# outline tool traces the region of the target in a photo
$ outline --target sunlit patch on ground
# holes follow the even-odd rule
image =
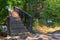
[[[48,33],[53,32],[57,30],[60,30],[60,27],[57,27],[57,26],[53,28],[52,27],[48,27],[44,25],[36,24],[33,29],[36,29],[43,33]]]

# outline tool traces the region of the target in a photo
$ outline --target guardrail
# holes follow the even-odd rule
[[[23,10],[18,8],[19,7],[15,7],[14,5],[13,10],[14,10],[19,13],[19,15],[23,23],[30,32],[32,32],[32,25],[33,17],[29,14]]]
[[[22,22],[23,22],[24,26],[27,26],[25,27],[29,30],[28,31],[32,32],[32,25],[33,17],[29,14],[23,10],[18,8],[18,7],[13,6],[13,10],[17,12],[18,13],[20,17]],[[8,17],[8,27],[9,25],[9,20],[10,22],[9,18],[10,14]],[[8,12],[10,13],[9,10]],[[9,29],[9,27],[7,28]],[[11,31],[9,31],[9,32],[10,32]]]

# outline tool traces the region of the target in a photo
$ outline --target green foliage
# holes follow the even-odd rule
[[[0,24],[2,24],[3,23],[5,18],[7,15],[7,10],[5,8],[7,4],[8,3],[4,0],[0,0]]]
[[[0,33],[3,29],[0,24]]]
[[[46,1],[46,5],[45,9],[40,12],[40,17],[41,17],[40,21],[41,23],[41,19],[46,21],[47,19],[51,19],[52,21],[51,25],[52,24],[53,25],[60,25],[60,20],[59,22],[60,18],[60,15],[59,17],[60,13],[60,0],[46,0],[45,3]],[[43,20],[42,22],[44,22]],[[46,23],[47,25],[47,22]],[[50,24],[49,24],[49,25],[50,25]]]
[[[3,24],[4,24],[4,22],[8,14],[8,13],[5,7],[8,6],[11,8],[13,7],[11,6],[21,6],[19,7],[23,8],[23,1],[21,0],[16,0],[18,1],[14,0],[0,0],[0,25]]]
[[[0,24],[4,22],[4,19],[6,18],[7,15],[9,14],[7,14],[7,10],[5,8],[6,5],[8,5],[10,8],[12,8],[12,6],[17,6],[28,12],[28,13],[31,14],[32,16],[34,16],[34,11],[32,10],[37,9],[37,13],[39,13],[39,17],[40,18],[39,21],[40,23],[47,24],[47,21],[46,20],[51,19],[52,20],[52,24],[56,25],[56,24],[60,24],[60,0],[43,0],[43,1],[42,0],[0,0],[0,4],[1,6],[0,6]],[[43,8],[45,6],[45,8]],[[42,8],[43,8],[43,11]],[[2,5],[2,4],[4,4]],[[45,3],[44,2],[45,2]],[[44,4],[43,3],[44,3]],[[44,5],[45,4],[45,5]],[[42,6],[43,6],[43,7]]]

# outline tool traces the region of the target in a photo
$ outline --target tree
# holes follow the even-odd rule
[[[4,20],[7,15],[7,10],[5,8],[7,4],[7,1],[5,0],[0,0],[0,24],[3,24],[4,22]]]
[[[46,1],[45,0],[46,6],[44,10],[43,9],[41,13],[40,11],[40,17],[44,18],[46,20],[51,19],[52,21],[52,25],[60,25],[60,20],[59,22],[60,18],[60,15],[59,17],[60,13],[59,10],[60,12],[60,8],[58,7],[60,7],[59,3],[60,5],[60,0],[47,0]],[[44,22],[43,20],[42,22]],[[46,23],[47,23],[47,22],[46,21]]]

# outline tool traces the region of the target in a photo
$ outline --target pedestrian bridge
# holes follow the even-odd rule
[[[33,17],[29,14],[23,10],[18,8],[19,7],[14,7],[16,6],[12,7],[13,9],[12,10],[8,10],[7,25],[7,34],[10,35],[18,35],[19,33],[28,32],[32,32],[32,23]]]

